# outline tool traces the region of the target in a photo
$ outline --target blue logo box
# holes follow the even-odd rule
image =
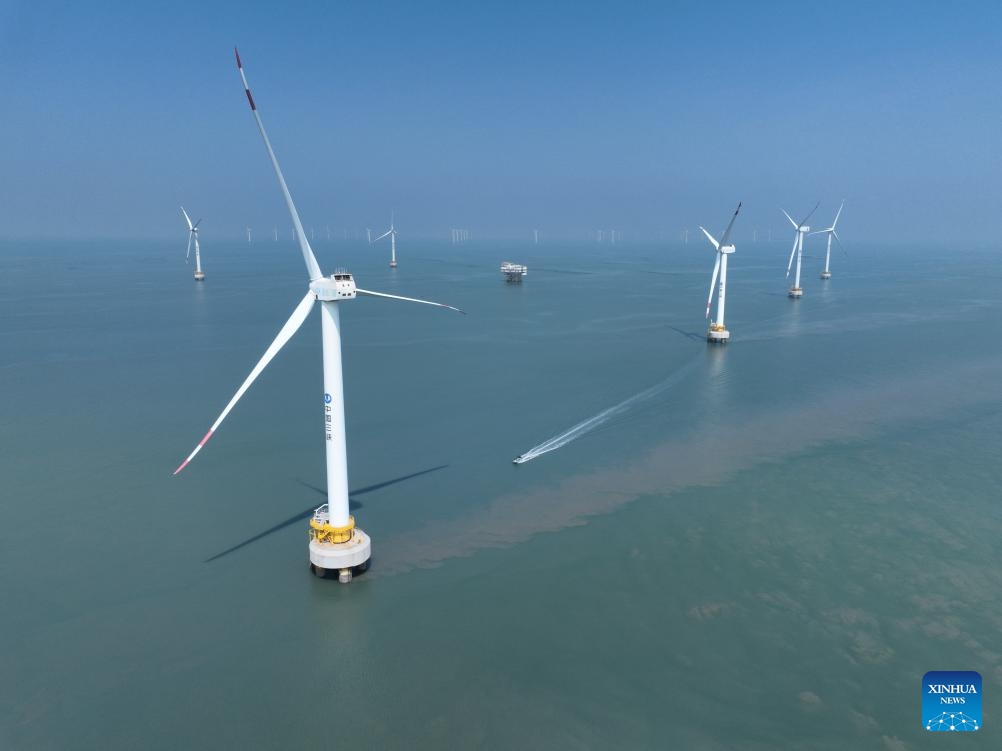
[[[982,728],[982,676],[976,671],[930,671],[924,675],[922,685],[922,701],[923,725],[927,731],[976,731]]]

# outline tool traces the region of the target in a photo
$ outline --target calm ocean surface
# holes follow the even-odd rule
[[[400,241],[396,273],[386,267],[387,248],[316,242],[322,268],[347,265],[363,288],[445,301],[468,310],[467,317],[404,303],[359,298],[342,306],[350,478],[357,521],[373,538],[373,567],[348,587],[308,574],[305,515],[324,500],[319,313],[311,316],[181,477],[170,476],[226,403],[306,291],[302,259],[290,242],[226,243],[204,236],[205,284],[194,283],[178,242],[3,242],[0,258],[0,749],[438,748],[939,749],[921,723],[921,677],[927,670],[977,670],[984,676],[985,728],[965,740],[965,748],[1002,748],[1002,520],[999,458],[1002,435],[1002,280],[996,251],[858,246],[833,257],[831,282],[818,280],[820,241],[805,261],[803,301],[785,297],[788,243],[739,243],[729,271],[727,348],[707,348],[703,315],[713,258],[708,246],[467,244]],[[650,394],[564,447],[516,468],[512,457],[647,389]],[[496,268],[502,260],[526,262],[531,272],[522,286],[504,285]]]

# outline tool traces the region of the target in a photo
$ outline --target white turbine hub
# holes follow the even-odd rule
[[[349,299],[354,299],[357,295],[357,289],[353,277],[349,272],[336,272],[329,277],[325,277],[311,282],[309,287],[316,295],[318,301],[337,301]]]

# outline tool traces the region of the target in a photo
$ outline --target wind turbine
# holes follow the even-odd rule
[[[389,236],[391,241],[391,259],[389,265],[392,268],[396,268],[398,264],[397,264],[395,252],[395,244],[397,232],[395,229],[394,224],[393,214],[391,211],[391,225],[389,230],[370,242],[374,243],[388,236]]]
[[[274,241],[277,242],[278,242],[278,233],[277,226],[275,226],[274,229]]]
[[[246,228],[247,240],[248,244],[251,244],[252,240],[252,235],[250,226]]]
[[[699,227],[717,251],[715,264],[712,276],[705,317],[709,318],[714,289],[716,285],[719,271],[719,285],[717,299],[717,314],[716,321],[710,324],[707,334],[707,341],[711,343],[726,343],[729,339],[729,332],[726,328],[724,322],[728,255],[735,253],[735,246],[728,243],[732,229],[742,205],[740,201],[719,243],[703,226]]]
[[[349,502],[339,305],[360,295],[408,301],[461,311],[457,308],[439,303],[358,289],[350,272],[339,270],[327,277],[322,273],[308,241],[298,213],[254,102],[238,53],[235,48],[236,61],[250,106],[290,214],[308,274],[309,289],[256,365],[197,446],[175,471],[175,475],[182,471],[208,441],[238,401],[279,351],[300,328],[318,300],[321,310],[324,394],[323,402],[326,454],[327,503],[316,509],[310,524],[309,556],[312,570],[321,578],[329,571],[338,570],[340,582],[351,582],[353,569],[365,570],[371,554],[371,539],[356,526],[354,518],[349,515]]]
[[[818,207],[820,202],[818,202],[808,215],[798,224],[785,210],[780,209],[794,227],[796,232],[786,274],[787,279],[789,276],[791,267],[793,263],[794,256],[796,256],[796,270],[794,286],[789,289],[788,296],[794,299],[798,299],[802,297],[803,291],[800,285],[801,262],[804,240],[805,235],[809,233],[810,227],[806,225],[806,222]]]
[[[372,239],[371,230],[370,228],[366,228],[367,238],[368,243],[371,245],[372,243]]]
[[[831,227],[813,232],[810,234],[827,234],[827,246],[824,269],[819,276],[823,280],[827,280],[831,278],[830,265],[830,259],[832,240],[833,236],[838,243],[840,248],[845,251],[837,234],[836,229],[837,222],[844,205],[844,199],[838,210],[835,218]]]
[[[194,241],[195,257],[195,264],[194,279],[197,281],[204,281],[205,276],[200,264],[200,248],[198,236],[198,226],[202,220],[201,218],[193,224],[185,209],[181,205],[181,210],[187,223],[189,228],[188,247],[186,253],[186,264],[191,251],[192,243]]]

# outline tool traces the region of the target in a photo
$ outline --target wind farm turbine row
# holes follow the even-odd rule
[[[743,204],[739,203],[719,243],[708,230],[701,226],[699,227],[716,251],[716,259],[711,278],[710,289],[706,307],[705,318],[709,319],[715,288],[717,295],[717,317],[710,325],[707,332],[707,341],[711,343],[725,343],[731,338],[724,321],[726,294],[727,270],[728,256],[736,251],[735,245],[729,241],[734,224]],[[820,275],[821,280],[831,280],[830,261],[832,238],[842,247],[836,227],[844,205],[843,200],[830,227],[812,232],[807,222],[817,209],[820,202],[798,223],[782,208],[782,212],[794,227],[795,233],[794,240],[786,272],[787,279],[796,259],[794,283],[788,290],[788,295],[791,299],[798,300],[803,297],[803,290],[800,285],[804,242],[806,236],[817,234],[827,234],[827,246],[824,268]]]

